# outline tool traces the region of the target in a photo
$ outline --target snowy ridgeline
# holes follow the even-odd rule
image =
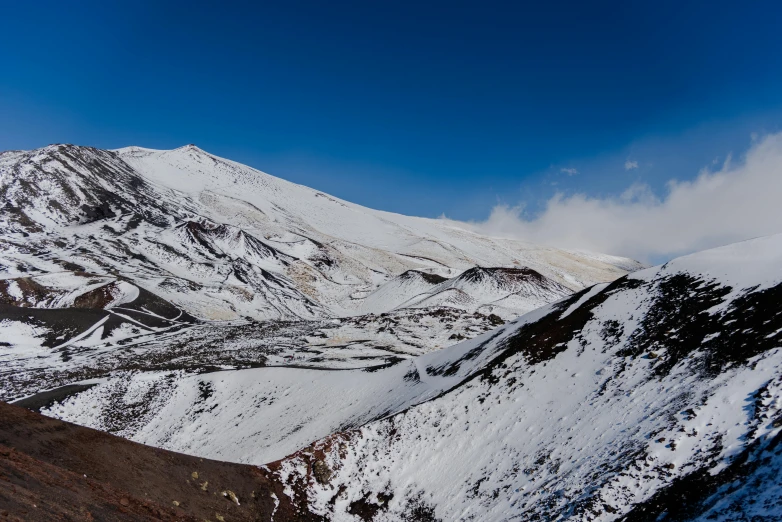
[[[339,371],[263,368],[195,375],[162,373],[111,378],[50,408],[46,414],[107,429],[113,417],[116,431],[143,442],[202,456],[261,464],[270,479],[285,484],[286,497],[279,500],[303,512],[333,520],[737,520],[779,520],[782,516],[782,320],[782,236],[772,236],[699,253],[583,291],[460,344],[384,368]]]
[[[597,282],[610,281],[640,266],[631,260],[604,255],[566,251],[512,240],[491,238],[475,233],[466,225],[439,219],[415,218],[368,209],[214,156],[191,145],[167,152],[133,148],[110,151],[58,144],[34,151],[0,153],[0,190],[4,203],[0,218],[0,280],[66,272],[117,276],[149,291],[201,320],[263,319],[314,319],[388,312],[400,307],[453,307],[466,312],[511,318]],[[467,273],[476,267],[506,267],[477,273]]]
[[[684,520],[780,520],[782,399],[782,236],[763,238],[689,256],[616,279],[639,266],[628,260],[484,237],[450,221],[412,218],[366,209],[216,157],[190,146],[168,152],[133,148],[113,151],[54,145],[37,151],[0,153],[0,192],[7,203],[0,214],[0,399],[14,399],[59,386],[79,384],[42,407],[47,414],[157,446],[202,456],[261,465],[270,480],[285,485],[279,508],[334,520]]]
[[[782,459],[779,446],[782,417],[782,236],[774,236],[688,256],[576,296],[507,328],[494,359],[473,379],[441,397],[351,431],[336,434],[269,468],[309,502],[310,510],[345,521],[362,506],[373,506],[378,520],[399,520],[411,513],[425,513],[442,520],[614,520],[650,520],[700,518],[712,520],[777,520],[782,518]]]
[[[0,223],[0,400],[12,400],[85,379],[106,379],[129,371],[146,382],[154,372],[179,371],[187,374],[278,365],[345,369],[386,365],[470,339],[516,317],[600,281],[611,281],[640,265],[630,260],[603,255],[568,251],[479,235],[464,224],[403,216],[364,208],[208,154],[192,145],[168,152],[133,148],[111,151],[55,144],[37,151],[0,153],[0,192],[4,201]]]

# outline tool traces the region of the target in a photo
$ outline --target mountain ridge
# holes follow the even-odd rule
[[[57,418],[193,457],[169,454],[171,462],[205,458],[255,465],[268,496],[262,499],[262,518],[350,521],[663,520],[775,520],[782,516],[782,451],[782,234],[701,252],[627,274],[630,261],[481,236],[448,223],[371,211],[188,147],[169,151],[127,149],[122,153],[55,146],[46,150],[0,155],[0,194],[7,201],[0,216],[0,349],[2,396]],[[0,448],[0,459],[22,474],[32,472],[33,463]],[[64,472],[26,443],[27,455],[54,475]],[[216,505],[195,489],[186,494],[196,508]],[[103,509],[116,509],[116,495],[90,499]],[[139,457],[156,460],[155,452],[136,447]],[[48,488],[31,492],[48,502]],[[105,434],[98,439],[130,449]],[[98,466],[106,485],[117,483]],[[241,469],[213,462],[212,469]],[[0,417],[19,415],[0,407]]]
[[[48,415],[108,430],[154,446],[207,458],[257,464],[293,509],[316,519],[341,521],[550,520],[608,521],[687,520],[776,520],[782,513],[782,445],[782,234],[685,256],[575,293],[462,343],[381,368],[334,372],[301,368],[259,368],[179,376],[122,374],[98,383],[42,410]],[[112,423],[119,420],[124,409],[140,425],[101,425],[100,410],[113,412]],[[137,397],[148,397],[144,405],[153,415],[138,415]]]
[[[10,339],[0,347],[0,359],[8,362],[2,374],[10,384],[0,390],[0,399],[17,399],[38,392],[43,381],[53,388],[134,368],[149,371],[293,365],[338,369],[381,366],[472,338],[504,322],[591,283],[615,279],[636,263],[626,259],[567,251],[482,236],[448,222],[375,211],[272,176],[190,146],[164,151],[134,147],[110,151],[70,145],[53,145],[41,149],[0,153],[0,196],[5,201],[0,216],[0,296],[8,308],[0,319],[0,334]],[[176,312],[160,318],[104,306],[121,287],[145,303],[155,299]],[[529,285],[513,287],[498,266],[513,270],[530,269],[541,275]],[[463,285],[458,278],[479,265],[497,275],[480,284]],[[421,275],[402,292],[392,289],[403,273]],[[458,289],[438,288],[430,295],[425,293],[434,279],[442,285],[457,284]],[[170,322],[178,313],[189,320]]]
[[[525,316],[503,328],[505,340],[491,348],[496,354],[450,392],[355,429],[334,434],[270,466],[317,513],[334,520],[350,520],[363,505],[375,514],[362,520],[404,520],[415,509],[426,511],[432,520],[776,520],[782,515],[779,443],[782,439],[782,300],[782,234],[689,255],[584,291]],[[450,364],[425,369],[429,375],[458,370],[470,357],[449,357],[459,345],[440,353]],[[328,480],[318,480],[312,470],[327,467]],[[747,271],[745,261],[752,259],[753,271]]]
[[[410,268],[449,277],[474,266],[529,266],[573,291],[598,280],[611,280],[639,264],[609,256],[585,255],[513,241],[488,238],[441,220],[411,217],[368,209],[212,155],[190,145],[166,152],[134,147],[109,151],[73,146],[55,145],[34,151],[5,153],[0,158],[0,191],[6,200],[4,225],[30,245],[35,234],[44,233],[41,249],[52,250],[52,235],[61,243],[77,238],[80,242],[61,254],[72,263],[91,242],[104,253],[100,262],[93,257],[86,271],[98,273],[108,270],[128,271],[128,266],[117,267],[105,254],[128,258],[134,271],[124,274],[154,293],[183,307],[197,317],[217,319],[247,315],[260,319],[352,315],[358,303],[349,296],[370,290]],[[210,288],[194,302],[173,288],[203,284]],[[11,263],[27,268],[32,259],[8,259],[6,271],[19,274]],[[239,298],[243,287],[255,296],[251,307]],[[255,266],[283,278],[270,282]],[[39,262],[35,269],[53,271]],[[300,306],[308,300],[320,306]],[[161,274],[170,280],[161,286]]]

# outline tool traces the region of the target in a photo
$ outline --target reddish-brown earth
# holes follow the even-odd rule
[[[317,516],[291,505],[280,484],[266,471],[258,467],[208,460],[149,447],[101,432],[43,416],[20,407],[0,402],[0,520],[148,520],[271,521],[273,514],[275,522],[317,520]],[[239,503],[232,501],[228,492],[233,492]],[[281,501],[277,509],[272,493]]]

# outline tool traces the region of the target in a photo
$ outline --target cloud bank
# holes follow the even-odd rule
[[[624,165],[625,170],[627,170],[638,169],[638,165],[639,166],[637,161],[633,161],[627,160]]]
[[[548,201],[544,210],[538,217],[526,219],[522,207],[495,206],[486,222],[470,223],[473,228],[490,235],[517,238],[533,242],[626,256],[648,262],[659,262],[675,256],[759,236],[782,232],[782,132],[755,140],[742,162],[728,161],[717,171],[702,170],[694,180],[683,182],[672,180],[668,182],[665,197],[657,197],[647,185],[634,184],[618,197],[596,198],[581,194],[569,196],[558,194]]]

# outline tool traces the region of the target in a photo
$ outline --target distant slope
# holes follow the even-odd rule
[[[473,312],[495,313],[507,319],[511,319],[573,293],[569,289],[529,268],[492,268],[474,267],[451,279],[442,282],[429,291],[413,297],[399,307],[423,307],[447,305]]]
[[[474,267],[527,267],[573,292],[599,281],[609,281],[640,265],[627,259],[565,251],[516,241],[484,237],[448,221],[409,217],[368,209],[212,155],[191,145],[170,151],[156,151],[134,147],[113,151],[66,145],[55,145],[32,151],[13,151],[0,154],[0,194],[4,203],[0,218],[0,279],[67,271],[120,276],[203,319],[312,319],[360,314],[360,310],[389,311],[398,304],[390,294],[390,303],[383,303],[378,294],[365,303],[365,298],[407,270],[450,278]]]
[[[452,347],[411,359],[401,360],[387,368],[371,368],[331,371],[314,368],[256,368],[237,371],[217,371],[204,374],[185,374],[162,371],[141,373],[123,372],[44,410],[46,414],[127,437],[139,442],[196,455],[237,462],[260,464],[281,458],[333,432],[360,426],[440,395],[458,385],[493,358],[510,330],[500,329]],[[452,367],[452,361],[463,357],[469,360]],[[451,368],[440,372],[426,373],[431,368]],[[536,317],[533,312],[526,320]]]
[[[21,278],[0,280],[0,379],[4,383],[0,390],[0,398],[14,397],[27,391],[22,383],[26,375],[37,374],[34,387],[51,387],[56,380],[65,376],[70,368],[87,365],[104,354],[125,350],[128,346],[149,339],[175,336],[196,324],[197,320],[179,308],[144,289],[122,279],[85,273],[60,272]],[[52,373],[63,375],[55,377]]]
[[[367,296],[362,298],[357,296],[352,297],[361,301],[356,310],[362,313],[380,313],[395,309],[414,298],[426,294],[439,284],[448,279],[435,273],[429,273],[416,270],[408,270],[384,283]]]
[[[364,298],[358,310],[362,313],[380,313],[390,310],[406,308],[452,307],[469,312],[497,313],[507,319],[511,319],[570,294],[571,290],[529,268],[492,268],[474,267],[452,278],[447,278],[434,274],[410,270],[388,281]]]

